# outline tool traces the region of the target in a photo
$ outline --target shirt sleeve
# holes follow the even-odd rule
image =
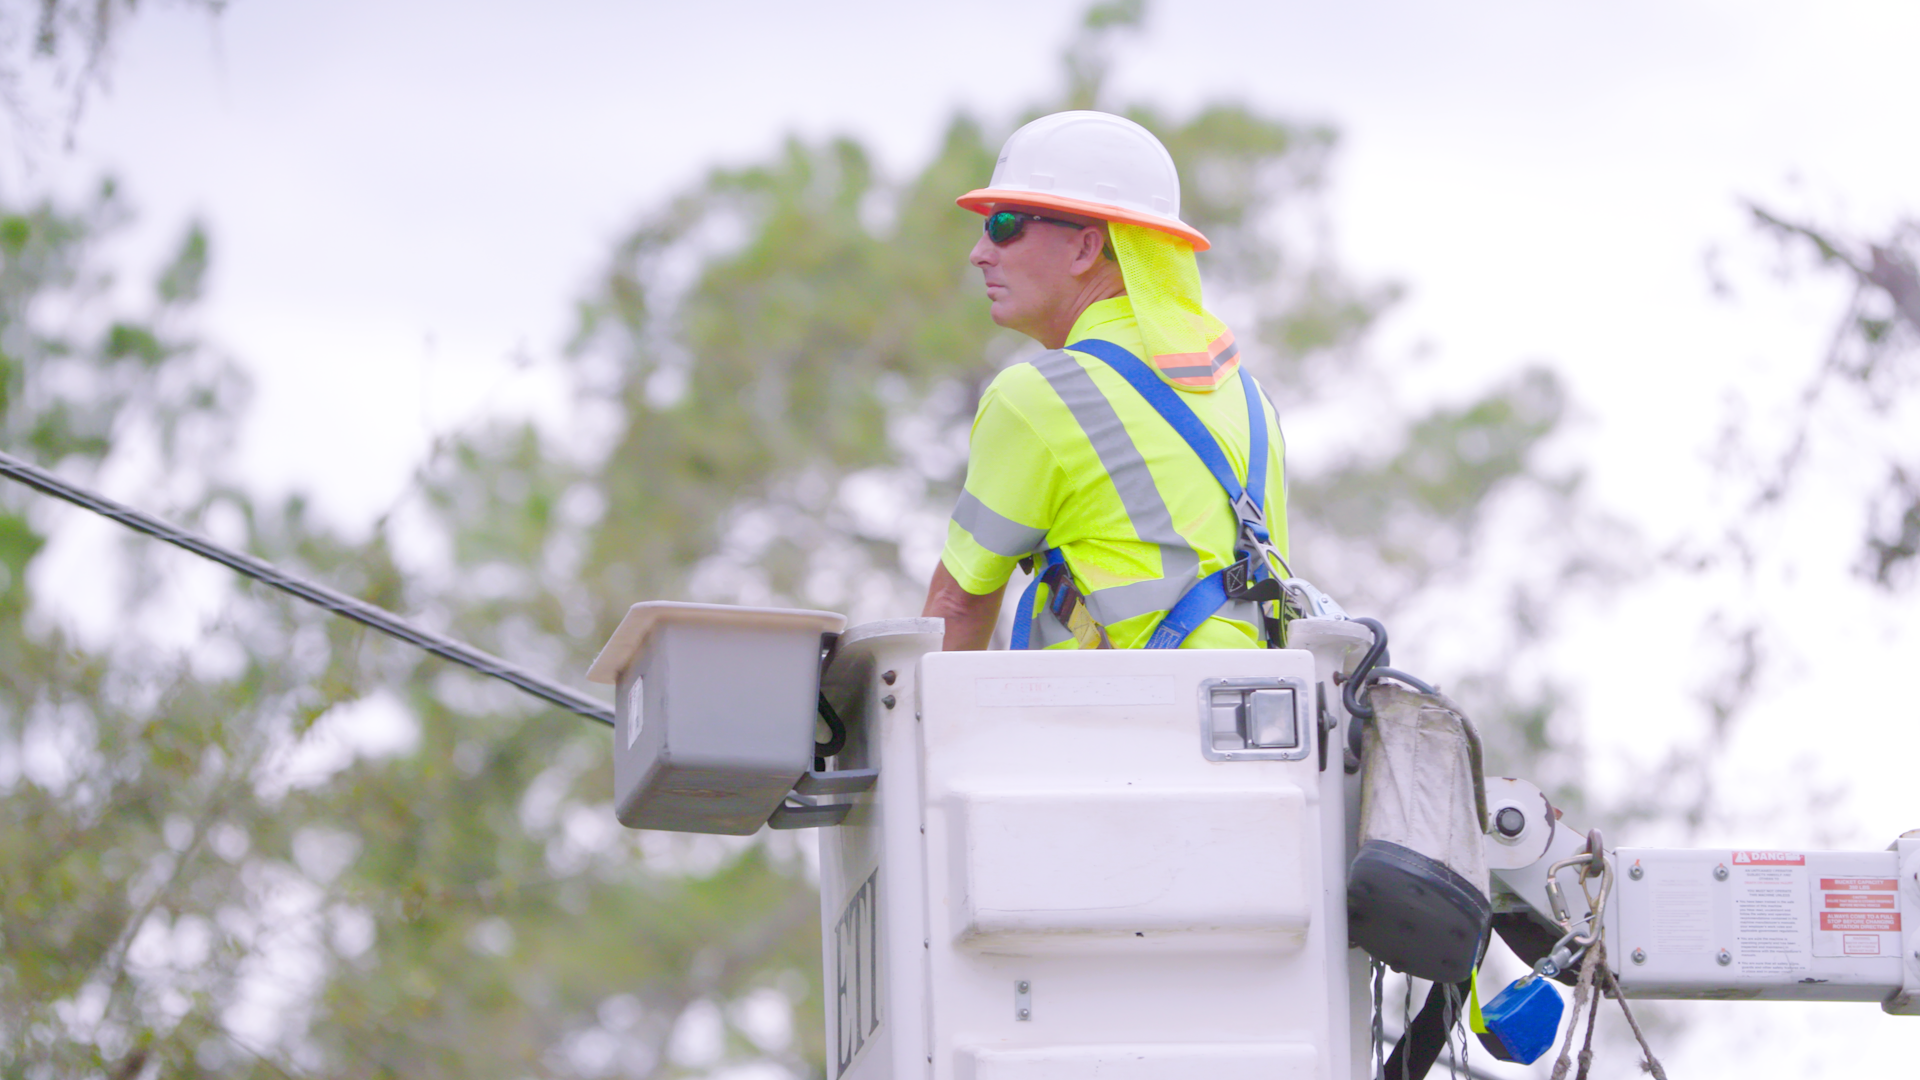
[[[1064,488],[1064,473],[1054,454],[1016,402],[1023,364],[1002,372],[984,393],[971,431],[967,478],[949,525],[941,562],[963,588],[977,596],[1004,586],[1021,556],[1043,548]]]

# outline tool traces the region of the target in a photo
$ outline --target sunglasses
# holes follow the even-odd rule
[[[984,223],[984,233],[997,246],[1004,246],[1020,236],[1029,222],[1045,222],[1077,229],[1086,227],[1079,223],[1015,211],[999,211],[986,216]]]

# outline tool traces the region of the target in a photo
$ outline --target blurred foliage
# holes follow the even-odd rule
[[[63,630],[58,599],[29,592],[74,517],[20,490],[0,490],[0,598],[15,614],[0,629],[12,679],[0,691],[0,837],[8,870],[0,890],[0,1032],[7,1076],[690,1076],[756,1060],[817,1076],[823,1054],[818,919],[803,851],[788,833],[741,842],[621,831],[613,821],[605,734],[502,688],[244,586],[196,596],[180,584],[184,555],[130,540],[101,564],[129,632],[102,643]],[[134,501],[542,671],[580,671],[631,601],[678,597],[832,607],[866,618],[915,612],[964,468],[967,431],[981,388],[1031,343],[993,328],[966,253],[980,224],[950,200],[989,175],[1006,127],[956,115],[923,168],[891,179],[855,140],[790,141],[757,164],[713,171],[622,237],[584,300],[565,366],[579,409],[569,431],[502,423],[454,440],[424,471],[421,500],[358,544],[334,536],[296,497],[268,506],[224,472],[245,385],[185,329],[214,251],[203,229],[189,228],[142,314],[121,313],[96,258],[126,210],[110,188],[85,207],[5,210],[0,222],[0,322],[6,448],[142,495]],[[1293,456],[1295,566],[1359,611],[1471,631],[1491,642],[1454,688],[1512,767],[1575,794],[1579,769],[1553,687],[1512,660],[1545,632],[1547,598],[1605,567],[1581,522],[1578,481],[1541,463],[1567,412],[1563,388],[1545,370],[1407,409],[1364,338],[1396,289],[1355,284],[1313,243],[1334,132],[1221,103],[1179,119],[1145,106],[1124,110],[1162,135],[1187,181],[1185,211],[1217,244],[1203,262],[1211,303],[1238,324],[1247,355],[1287,418],[1335,416],[1350,446]],[[1142,18],[1137,2],[1095,7],[1065,66],[1067,102],[1103,105],[1107,49]],[[140,629],[189,599],[209,612],[186,649]],[[399,541],[442,557],[402,568]]]
[[[31,76],[39,76],[67,108],[66,129],[69,140],[83,110],[89,91],[106,88],[113,45],[140,7],[142,0],[0,0],[0,114],[12,123],[19,150],[33,143],[43,122],[32,107],[25,86]],[[199,8],[214,16],[224,9],[228,0],[160,0],[178,6]]]
[[[671,1074],[663,1049],[683,1014],[715,1000],[734,1008],[734,1049],[804,1066],[821,1055],[817,993],[804,974],[818,962],[817,910],[792,844],[729,845],[704,839],[613,837],[604,735],[300,605],[223,584],[212,597],[188,589],[189,557],[131,536],[68,552],[105,579],[115,633],[98,640],[63,628],[64,603],[44,590],[42,563],[86,525],[77,512],[10,484],[0,491],[0,652],[11,678],[0,684],[0,1063],[2,1076],[541,1075]],[[83,481],[140,493],[134,500],[280,564],[394,609],[436,609],[437,597],[395,565],[382,534],[351,546],[330,534],[297,498],[267,507],[225,480],[224,464],[247,391],[235,369],[184,331],[211,253],[204,229],[189,227],[139,312],[122,311],[97,255],[131,216],[109,184],[83,207],[0,208],[0,444]],[[458,532],[456,563],[480,577],[494,565],[534,566],[562,520],[544,500],[554,474],[510,455],[471,464],[470,504],[437,503]],[[498,594],[463,578],[452,585],[455,630],[525,659],[540,641],[565,641],[551,667],[578,671],[587,645],[558,622],[556,592]],[[183,603],[205,611],[185,651],[151,628]],[[810,1026],[787,1019],[790,1004],[813,995]]]
[[[1920,222],[1904,222],[1880,242],[1841,236],[1832,231],[1786,219],[1756,205],[1749,207],[1757,225],[1787,244],[1810,249],[1822,268],[1846,273],[1854,287],[1832,333],[1830,348],[1801,390],[1796,429],[1775,467],[1763,477],[1755,499],[1756,508],[1782,503],[1798,480],[1816,426],[1827,419],[1831,395],[1845,392],[1867,407],[1867,415],[1910,432],[1911,417],[1900,413],[1920,379]],[[1920,550],[1920,456],[1896,453],[1891,459],[1870,464],[1883,474],[1879,489],[1866,509],[1860,573],[1880,587],[1892,588],[1910,581]]]
[[[188,1068],[239,996],[247,969],[270,935],[253,903],[272,889],[284,826],[258,790],[274,727],[299,710],[318,710],[357,685],[354,671],[328,681],[324,652],[290,647],[304,633],[339,639],[342,631],[279,604],[257,605],[205,627],[200,663],[144,643],[137,631],[90,643],[64,630],[35,591],[52,530],[74,516],[12,486],[0,494],[0,649],[9,678],[0,683],[0,789],[7,805],[0,836],[6,872],[0,879],[0,1050],[9,1076],[138,1075],[146,1060],[168,1060]],[[245,499],[194,478],[230,447],[231,419],[245,402],[245,384],[229,364],[180,331],[181,303],[197,290],[206,241],[191,228],[145,312],[124,312],[111,303],[114,281],[96,265],[96,251],[129,216],[113,184],[106,184],[83,206],[0,207],[0,443],[86,481],[110,465],[178,518],[195,523],[220,508],[254,512]],[[178,564],[146,545],[124,544],[116,550],[81,554],[108,583],[113,624],[131,632],[153,615]],[[226,668],[211,679],[200,668]]]
[[[1910,587],[1920,558],[1920,462],[1912,435],[1920,415],[1920,222],[1901,222],[1880,239],[1851,236],[1750,203],[1746,207],[1759,234],[1778,243],[1781,282],[1840,276],[1847,287],[1824,350],[1786,400],[1771,408],[1744,401],[1727,422],[1716,458],[1730,503],[1715,533],[1676,547],[1669,560],[1690,574],[1729,571],[1745,598],[1724,603],[1707,618],[1701,635],[1713,653],[1703,668],[1698,698],[1705,723],[1699,738],[1667,748],[1658,764],[1639,771],[1632,793],[1620,802],[1638,819],[1676,822],[1689,836],[1728,825],[1725,795],[1740,785],[1717,767],[1747,714],[1778,689],[1783,673],[1797,665],[1782,614],[1800,595],[1810,596],[1795,545],[1782,545],[1779,537],[1810,520],[1858,544],[1852,571],[1875,590],[1896,595]],[[1807,792],[1791,812],[1811,822],[1846,796],[1844,786]],[[1852,514],[1834,512],[1857,498]]]

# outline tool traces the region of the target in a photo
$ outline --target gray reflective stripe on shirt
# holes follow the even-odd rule
[[[1259,604],[1253,601],[1229,601],[1216,611],[1213,617],[1235,620],[1251,625],[1257,628],[1263,626]]]
[[[980,546],[998,555],[1017,558],[1040,548],[1046,535],[1045,530],[1020,524],[997,513],[963,489],[951,519],[965,529]]]
[[[1075,636],[1043,606],[1030,631],[1035,648],[1044,649],[1073,641]],[[1180,598],[1178,592],[1171,599],[1155,607],[1145,607],[1111,620],[1102,617],[1098,600],[1103,595],[1148,584],[1160,585],[1165,583],[1155,581],[1136,583],[1102,591],[1087,598],[1088,606],[1101,626],[1110,626],[1124,618],[1167,610]],[[1260,613],[1257,604],[1251,601],[1228,601],[1211,617],[1234,620],[1256,627],[1261,626]],[[1129,596],[1119,607],[1130,609],[1139,604],[1160,603],[1158,594]],[[1015,617],[1029,617],[1031,613],[1022,612]]]
[[[1149,579],[1111,587],[1087,594],[1086,600],[1097,622],[1109,626],[1143,614],[1170,610],[1198,579],[1196,558],[1194,570],[1176,578]],[[1167,548],[1162,544],[1163,564],[1167,561]]]
[[[1199,555],[1172,525],[1170,512],[1148,468],[1111,403],[1085,369],[1068,352],[1055,349],[1032,362],[1077,420],[1111,479],[1138,538],[1160,547],[1163,577],[1090,592],[1086,599],[1094,618],[1103,625],[1112,625],[1140,615],[1167,610],[1198,580]],[[1059,620],[1041,619],[1042,624]]]
[[[1197,571],[1178,579],[1151,579],[1108,588],[1087,595],[1087,603],[1097,621],[1106,627],[1146,613],[1169,611],[1198,579]],[[1214,613],[1212,617],[1234,619],[1256,626],[1260,625],[1258,606],[1254,601],[1230,601]]]

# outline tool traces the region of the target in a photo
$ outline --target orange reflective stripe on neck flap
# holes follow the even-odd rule
[[[1144,340],[1147,360],[1173,385],[1184,390],[1206,392],[1218,387],[1235,373],[1239,365],[1238,347],[1229,328],[1202,305],[1201,284],[1193,244],[1168,232],[1114,220],[1108,226],[1136,321]]]

